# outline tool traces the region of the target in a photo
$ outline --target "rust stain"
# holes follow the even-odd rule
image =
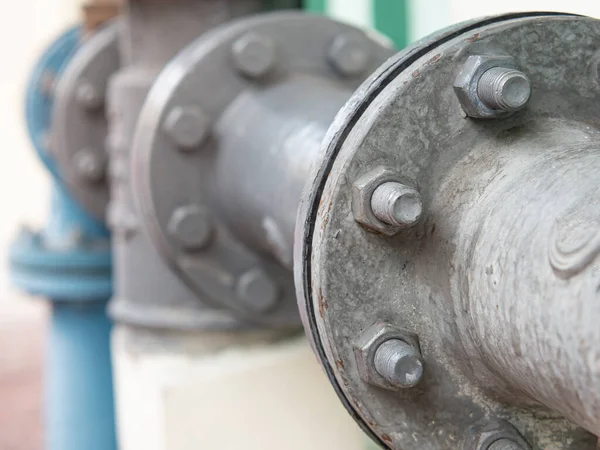
[[[438,54],[429,60],[427,64],[434,64],[441,59],[442,54]]]
[[[318,295],[319,315],[320,313],[321,318],[324,319],[325,313],[328,308],[327,300],[326,299],[322,292],[322,288],[319,288]]]
[[[386,441],[386,442],[390,443],[392,442],[392,438],[388,435],[384,433],[384,434],[381,435],[382,440]]]
[[[351,399],[351,400],[355,407],[358,412],[362,413],[362,407],[361,409],[360,405],[356,399],[352,398]]]
[[[412,72],[413,79],[414,78],[418,78],[420,75],[420,71],[418,70],[416,70]]]
[[[476,33],[467,39],[468,42],[471,43],[478,41],[480,38],[480,33]]]
[[[338,369],[343,370],[345,369],[345,365],[343,361],[341,360],[336,360],[335,362]]]

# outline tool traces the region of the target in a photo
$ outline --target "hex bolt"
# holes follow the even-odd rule
[[[183,248],[189,251],[196,251],[205,247],[211,240],[213,229],[211,221],[207,210],[197,205],[187,205],[178,208],[173,212],[169,221],[168,226],[169,233],[178,241]]]
[[[510,439],[501,439],[494,442],[486,449],[480,449],[483,450],[525,450],[525,448],[518,443]]]
[[[409,388],[414,386],[420,382],[423,376],[424,368],[422,358],[417,349],[403,341],[398,339],[389,339],[381,344],[375,352],[374,359],[374,366],[377,372],[392,385],[404,388]]]
[[[237,295],[244,303],[248,308],[258,312],[265,312],[273,308],[279,300],[280,296],[279,288],[263,270],[259,268],[255,268],[244,273],[239,279],[237,285]]]
[[[89,148],[85,148],[76,152],[73,158],[73,162],[76,172],[83,178],[90,182],[96,183],[104,180],[106,173],[106,159],[102,158],[97,152]]]
[[[373,213],[378,219],[387,224],[402,227],[409,227],[417,223],[422,215],[423,207],[422,201],[418,191],[403,184],[396,182],[385,182],[376,188],[371,198],[371,208]]]
[[[264,76],[274,67],[276,58],[276,47],[275,43],[270,37],[253,32],[244,35],[235,41],[232,46],[232,53],[236,67],[240,73],[251,78],[258,78]]]
[[[183,107],[179,106],[173,108],[167,115],[164,125],[164,129],[181,151],[190,152],[197,150],[207,138],[210,130],[210,117],[199,108],[193,106]]]
[[[357,33],[346,33],[335,38],[329,49],[329,61],[339,74],[346,76],[355,76],[361,74],[366,70],[370,57],[368,42],[364,38],[363,36]]]
[[[485,105],[492,109],[510,112],[517,111],[525,107],[531,96],[532,87],[529,78],[522,72],[516,69],[501,67],[493,67],[484,72],[478,81],[477,86],[477,92],[480,99]]]
[[[104,100],[101,92],[99,92],[89,81],[84,81],[77,87],[75,93],[77,102],[85,109],[88,111],[94,111],[100,109],[104,104]]]

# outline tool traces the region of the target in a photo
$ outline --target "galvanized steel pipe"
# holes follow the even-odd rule
[[[312,166],[320,163],[321,143],[335,115],[350,96],[351,92],[338,84],[326,79],[304,75],[299,75],[264,89],[248,91],[239,96],[228,108],[216,126],[221,147],[217,175],[218,204],[233,231],[250,247],[273,255],[291,271],[293,262],[292,253],[296,218],[302,192]]]

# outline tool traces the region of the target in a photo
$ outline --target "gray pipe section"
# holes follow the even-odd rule
[[[459,227],[450,278],[458,336],[456,340],[466,353],[465,365],[471,364],[468,376],[475,377],[481,386],[514,403],[516,399],[528,404],[533,399],[560,413],[596,435],[600,434],[600,261],[600,187],[599,181],[600,152],[596,138],[589,129],[578,130],[554,122],[523,136],[517,130],[504,142],[489,142],[456,167],[443,189],[444,214]],[[453,216],[453,209],[461,212]]]
[[[292,269],[292,252],[295,224],[302,191],[311,167],[320,162],[321,143],[335,115],[352,94],[336,83],[323,78],[306,75],[297,75],[270,87],[256,91],[247,91],[230,106],[217,125],[219,144],[219,158],[217,168],[217,181],[214,194],[217,206],[231,228],[244,243],[255,250],[273,255],[287,268]]]
[[[196,296],[163,261],[156,251],[141,223],[140,213],[135,207],[129,177],[131,148],[137,119],[148,92],[162,68],[185,46],[211,28],[237,17],[262,10],[262,0],[130,0],[126,6],[120,44],[123,68],[112,78],[108,98],[110,127],[108,143],[111,169],[111,203],[109,207],[109,219],[114,232],[115,295],[110,307],[112,315],[117,321],[161,328],[194,329],[216,328],[225,329],[238,323],[229,314],[206,307]]]

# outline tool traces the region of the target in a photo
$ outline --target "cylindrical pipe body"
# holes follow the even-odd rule
[[[49,338],[47,342],[45,385],[45,420],[47,425],[46,446],[48,450],[72,450],[97,447],[108,450],[116,448],[112,370],[110,354],[110,333],[111,325],[106,314],[106,305],[112,291],[110,249],[107,231],[104,226],[93,219],[71,197],[62,185],[54,183],[50,218],[40,237],[40,248],[31,255],[32,261],[37,259],[38,269],[31,273],[32,281],[26,283],[33,292],[45,293],[51,297],[51,308]]]
[[[116,449],[111,359],[109,346],[111,325],[106,314],[106,301],[76,302],[54,299],[51,307],[50,332],[47,349],[45,404],[47,433],[46,446],[47,450],[77,450],[87,448],[96,448],[105,450]]]
[[[311,167],[320,161],[321,143],[334,117],[352,93],[340,85],[324,78],[305,75],[298,75],[262,90],[250,90],[241,95],[227,110],[217,125],[220,146],[215,193],[218,199],[217,205],[238,237],[250,247],[274,256],[285,266],[291,270],[293,239],[297,213],[302,191]]]
[[[551,121],[528,126],[528,133],[513,133],[509,139],[496,138],[479,146],[450,173],[434,204],[440,236],[456,235],[449,267],[451,293],[456,321],[455,359],[463,357],[470,377],[500,398],[527,404],[533,399],[560,413],[595,434],[600,434],[600,355],[597,344],[600,340],[600,273],[599,269],[600,239],[600,186],[597,181],[600,158],[597,137],[589,128]],[[448,240],[433,243],[441,248],[447,247]]]
[[[108,100],[110,112],[109,143],[111,174],[111,203],[109,207],[109,218],[114,233],[115,275],[115,296],[111,306],[112,315],[121,322],[165,328],[185,329],[220,328],[234,326],[236,322],[230,315],[207,308],[165,263],[152,244],[149,236],[141,225],[142,219],[134,204],[129,177],[129,160],[138,116],[148,92],[162,68],[186,45],[210,29],[237,16],[259,11],[262,7],[262,0],[229,0],[216,2],[211,0],[131,0],[126,7],[120,45],[123,69],[111,80]],[[202,311],[203,318],[197,321],[198,314],[180,314],[180,310]]]
[[[312,356],[304,339],[288,341],[289,331],[279,329],[247,330],[227,312],[208,308],[170,269],[158,255],[141,223],[142,219],[134,207],[128,172],[129,157],[136,120],[146,95],[159,69],[171,55],[159,49],[162,60],[153,53],[154,40],[139,37],[142,32],[159,39],[179,31],[180,25],[172,24],[165,29],[159,12],[155,20],[145,20],[150,14],[145,7],[157,7],[157,2],[131,2],[129,14],[139,16],[128,20],[128,26],[141,29],[128,31],[123,44],[126,67],[113,80],[109,99],[113,120],[111,124],[111,155],[113,195],[112,215],[116,230],[115,246],[117,273],[117,298],[113,299],[112,312],[120,323],[113,333],[113,352],[118,411],[119,443],[122,450],[139,449],[162,450],[166,448],[195,449],[199,446],[267,449],[285,447],[293,448],[362,449],[361,433],[337,401],[317,366],[312,364]],[[201,5],[254,4],[258,8],[259,2],[223,2],[187,0],[176,2],[163,1],[164,8],[173,7],[188,15]],[[346,93],[344,99],[334,105],[313,141],[317,148],[329,122],[350,93]],[[188,30],[199,36],[209,28],[207,23],[200,23]],[[289,430],[310,429],[292,442],[288,440]],[[264,432],[264,424],[272,424],[278,433]],[[231,420],[242,428],[231,433]],[[285,414],[280,413],[289,404],[297,405]],[[183,3],[196,4],[191,10],[181,7]],[[304,386],[300,389],[289,389],[290,383]],[[190,317],[201,317],[203,322],[190,321]],[[241,125],[235,124],[229,132],[235,132]],[[163,13],[172,17],[176,13]]]

